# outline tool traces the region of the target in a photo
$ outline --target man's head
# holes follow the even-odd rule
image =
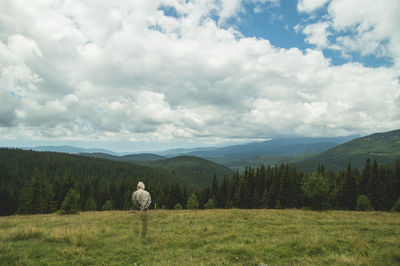
[[[138,181],[137,188],[138,189],[145,189],[145,187],[144,183],[140,181],[139,183]]]

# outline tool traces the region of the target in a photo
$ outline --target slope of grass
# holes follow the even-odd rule
[[[149,215],[147,239],[143,240],[137,235],[140,222],[138,213],[131,214],[123,211],[97,212],[86,212],[73,216],[44,215],[0,217],[0,265],[16,264],[21,265],[162,265],[197,265],[202,264],[225,265],[256,265],[260,263],[271,265],[288,265],[292,264],[309,265],[339,264],[344,265],[400,265],[400,214],[374,212],[368,213],[332,211],[318,212],[295,210],[234,210],[180,211],[150,211]]]

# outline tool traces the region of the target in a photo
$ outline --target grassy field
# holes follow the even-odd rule
[[[400,265],[400,214],[377,212],[364,213],[360,212],[327,211],[319,212],[296,210],[234,210],[178,211],[149,211],[147,238],[143,240],[138,234],[141,222],[139,213],[131,214],[125,211],[93,212],[83,212],[79,215],[61,216],[53,214],[49,215],[18,216],[0,217],[0,265],[122,265],[218,265],[222,264],[257,265],[261,263],[269,265],[322,265],[326,264],[345,265]]]

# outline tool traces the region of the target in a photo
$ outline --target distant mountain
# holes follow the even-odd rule
[[[294,163],[311,155],[320,153],[348,141],[360,137],[356,135],[350,135],[352,136],[320,138],[303,137],[293,138],[279,138],[261,142],[255,142],[246,144],[215,148],[210,147],[204,148],[181,149],[169,150],[159,154],[166,156],[176,155],[183,155],[200,157],[228,167],[234,170],[243,170],[248,165],[257,167],[262,164],[269,165],[267,164]]]
[[[122,157],[124,161],[153,161],[166,159],[167,158],[156,154],[146,153],[141,153],[139,154],[133,154],[121,156],[121,159]]]
[[[359,168],[363,167],[367,158],[376,158],[379,163],[389,163],[394,161],[400,157],[400,130],[389,131],[391,132],[378,133],[355,139],[345,143],[302,161],[298,162],[298,167],[305,169],[311,169],[316,167],[320,163],[324,164],[325,167],[333,170],[344,169],[350,160],[352,165],[352,166]]]
[[[194,148],[185,148],[171,149],[163,151],[157,152],[157,154],[163,156],[172,158],[173,157],[197,153],[197,152],[212,151],[218,148],[216,147],[196,147]]]
[[[129,162],[140,161],[150,161],[166,159],[165,157],[154,154],[146,153],[136,154],[132,154],[121,156],[112,155],[105,153],[81,153],[81,155],[97,158],[100,158],[112,160]]]
[[[41,151],[53,152],[68,153],[74,154],[85,153],[102,153],[119,156],[119,154],[115,152],[105,149],[92,149],[82,148],[73,146],[69,146],[63,145],[65,146],[43,146],[29,147],[25,147],[21,148],[24,150]]]
[[[293,138],[279,138],[261,142],[255,142],[246,144],[229,146],[218,148],[208,148],[172,150],[171,153],[175,154],[196,156],[208,159],[212,159],[215,157],[226,157],[238,159],[250,158],[257,156],[280,156],[297,155],[314,153],[318,153],[324,151],[355,138],[359,136],[351,135],[353,136],[322,138],[311,138],[307,137]],[[170,155],[167,153],[163,153],[166,156]]]

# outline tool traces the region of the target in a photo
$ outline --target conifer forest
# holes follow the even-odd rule
[[[248,167],[242,172],[236,171],[232,176],[214,177],[210,185],[203,187],[192,187],[190,183],[174,178],[167,170],[135,165],[130,163],[91,158],[77,155],[36,152],[13,149],[0,149],[0,215],[52,213],[58,211],[70,213],[93,210],[129,210],[131,206],[131,196],[139,180],[144,182],[152,198],[151,209],[176,209],[233,208],[256,209],[271,209],[302,208],[320,210],[326,209],[349,210],[366,210],[389,211],[399,207],[400,187],[400,159],[393,164],[381,165],[373,158],[367,158],[363,169],[353,169],[350,161],[347,168],[341,171],[326,170],[322,164],[311,173],[306,173],[289,164],[262,166],[256,168]]]

